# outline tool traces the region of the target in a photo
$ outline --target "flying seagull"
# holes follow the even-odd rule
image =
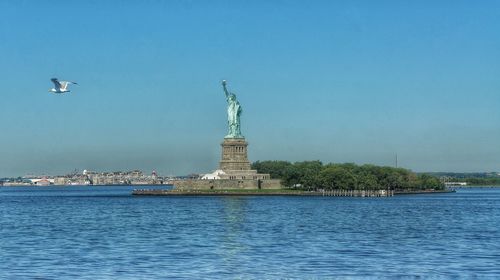
[[[64,81],[60,81],[56,78],[52,78],[51,80],[54,84],[54,88],[50,89],[49,91],[56,94],[62,94],[67,92],[71,92],[68,89],[69,84],[77,84],[76,82]]]

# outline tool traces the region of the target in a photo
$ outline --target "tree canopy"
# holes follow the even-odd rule
[[[338,164],[334,163],[324,164],[320,161],[305,161],[292,163],[285,161],[257,161],[252,164],[253,169],[256,169],[260,173],[268,173],[274,179],[281,179],[282,183],[285,187],[311,190],[314,189],[342,189],[377,190],[381,189],[404,190],[443,189],[444,185],[438,178],[425,174],[417,174],[407,169],[372,165],[368,164],[362,165],[358,165],[351,163]]]

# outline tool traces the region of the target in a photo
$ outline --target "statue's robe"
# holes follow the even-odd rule
[[[228,115],[229,135],[227,136],[241,136],[240,125],[240,116],[242,112],[242,109],[239,103],[236,99],[232,100],[228,99],[228,106],[227,111]]]

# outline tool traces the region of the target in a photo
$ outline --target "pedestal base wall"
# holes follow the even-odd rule
[[[239,180],[222,179],[216,180],[209,180],[179,180],[173,181],[174,188],[180,190],[188,190],[193,189],[206,190],[241,189],[282,189],[281,180],[276,179],[256,180],[251,179]]]

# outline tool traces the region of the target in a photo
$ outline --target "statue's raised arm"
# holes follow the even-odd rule
[[[222,84],[226,98],[228,98],[230,93],[229,92],[227,89],[226,84],[227,86],[227,82],[226,80],[222,80]]]

